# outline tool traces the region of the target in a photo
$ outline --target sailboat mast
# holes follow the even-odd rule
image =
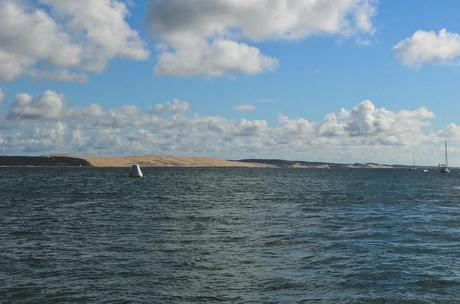
[[[447,142],[445,139],[445,166],[448,167],[448,162],[447,147]]]

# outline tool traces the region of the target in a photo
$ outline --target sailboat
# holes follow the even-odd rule
[[[440,173],[449,173],[450,171],[449,166],[448,168],[448,163],[447,146],[447,141],[445,141],[445,159],[444,164],[439,164],[440,169]]]

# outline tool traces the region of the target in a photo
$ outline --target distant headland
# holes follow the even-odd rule
[[[137,156],[121,156],[117,157],[107,156],[91,156],[85,157],[61,155],[47,155],[43,156],[0,156],[0,167],[127,167],[134,163],[138,163],[141,167],[220,167],[249,168],[315,168],[319,169],[358,168],[376,169],[407,168],[411,166],[399,165],[390,165],[375,163],[356,163],[350,164],[301,161],[294,161],[278,159],[254,159],[224,160],[208,157],[188,157],[151,155]]]
[[[27,166],[36,167],[89,167],[93,165],[83,158],[74,157],[66,156],[57,156],[52,155],[48,156],[0,156],[0,167],[25,167]]]

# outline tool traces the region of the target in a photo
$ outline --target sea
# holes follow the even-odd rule
[[[397,169],[330,169],[143,168],[145,177],[141,179],[128,178],[128,169],[78,168],[0,168],[0,303],[460,303],[460,171],[453,170],[450,174],[442,175],[433,169],[426,173]]]

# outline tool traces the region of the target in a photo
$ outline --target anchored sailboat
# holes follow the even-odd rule
[[[447,145],[447,141],[445,141],[445,159],[444,164],[439,164],[440,172],[441,173],[449,173],[450,171],[449,167],[448,166],[448,162]]]

